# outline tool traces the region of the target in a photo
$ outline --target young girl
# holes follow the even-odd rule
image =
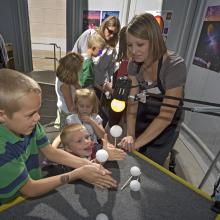
[[[95,158],[96,150],[94,142],[92,141],[88,132],[88,131],[84,125],[80,124],[72,124],[64,127],[60,135],[61,142],[64,148],[64,150],[70,153],[80,157],[84,157],[94,161]],[[123,150],[115,148],[114,146],[108,143],[107,139],[107,135],[106,134],[103,140],[103,149],[104,149],[108,152],[109,156],[108,160],[123,160],[125,156],[125,152]]]
[[[98,114],[98,100],[96,96],[95,92],[93,89],[83,88],[84,89],[80,89],[76,90],[75,97],[75,101],[76,113],[72,114],[67,117],[67,124],[71,124],[76,123],[83,124],[86,128],[92,140],[92,141],[97,142],[97,139],[101,139],[104,137],[105,131],[102,125],[102,119]]]
[[[73,52],[68,54],[64,57],[60,59],[56,77],[55,88],[57,96],[57,118],[55,122],[55,127],[60,129],[64,126],[66,121],[66,117],[70,114],[74,112],[75,108],[74,102],[75,90],[80,88],[78,77],[79,73],[81,70],[83,62],[83,57],[79,54]]]

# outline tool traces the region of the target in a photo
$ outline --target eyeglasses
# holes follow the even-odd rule
[[[107,26],[106,29],[107,29],[109,34],[112,35],[117,35],[119,33],[112,31],[114,30],[110,30]]]

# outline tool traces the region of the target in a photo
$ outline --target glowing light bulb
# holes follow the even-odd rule
[[[125,101],[117,100],[118,99],[113,99],[111,103],[111,107],[113,111],[118,112],[120,112],[124,110],[125,108]]]

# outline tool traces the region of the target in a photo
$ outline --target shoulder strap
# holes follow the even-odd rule
[[[163,58],[164,57],[161,57],[158,63],[157,74],[158,77],[162,66]]]

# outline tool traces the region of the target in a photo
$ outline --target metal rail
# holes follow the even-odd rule
[[[59,62],[60,57],[61,59],[61,47],[59,46],[55,43],[44,43],[34,42],[31,44],[46,45],[53,46],[53,57],[49,57],[45,56],[46,57],[41,57],[33,56],[33,58],[42,59],[50,59],[54,60],[54,71],[56,71],[56,62]],[[56,49],[60,50],[59,51],[59,59],[56,57]]]

